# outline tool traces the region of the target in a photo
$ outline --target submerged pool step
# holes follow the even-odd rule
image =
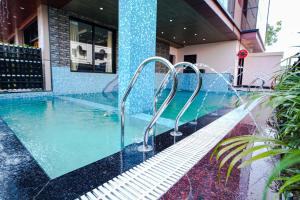
[[[96,109],[102,110],[108,112],[119,112],[118,109],[118,108],[111,106],[93,102],[76,98],[64,96],[58,96],[59,99],[73,103],[75,103],[79,105],[91,108]],[[158,119],[157,124],[162,125],[169,128],[174,128],[175,120],[173,120],[161,117],[161,118]],[[144,121],[149,121],[151,120],[153,116],[147,114],[141,113],[137,114],[130,116]]]
[[[62,100],[67,101],[78,104],[79,105],[101,110],[111,112],[118,112],[118,109],[115,107],[107,105],[97,103],[89,101],[76,98],[63,96],[58,96],[57,98],[61,99]]]
[[[98,187],[76,199],[77,200],[112,199],[114,200],[135,199],[159,199],[164,194],[177,182],[217,144],[257,105],[260,100],[256,100],[249,105],[243,105],[221,117],[193,134],[175,144],[149,159]]]
[[[165,118],[161,117],[157,120],[156,124],[162,125],[167,127],[170,128],[174,128],[175,124],[175,120]],[[143,113],[140,113],[130,116],[141,120],[142,120],[150,122],[153,116],[148,114]],[[181,121],[179,124],[183,124]]]

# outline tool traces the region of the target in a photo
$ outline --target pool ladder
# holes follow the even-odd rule
[[[146,65],[153,62],[159,62],[169,68],[168,72],[165,76],[158,89],[155,95],[154,101],[153,105],[154,115],[147,127],[145,131],[143,141],[143,145],[138,147],[138,151],[143,152],[147,152],[153,150],[152,146],[148,144],[148,137],[151,130],[153,130],[158,119],[169,104],[172,100],[175,95],[177,88],[178,81],[177,78],[177,73],[176,68],[182,67],[184,68],[191,67],[195,71],[198,83],[195,90],[184,106],[179,113],[176,118],[174,131],[170,133],[173,136],[181,136],[182,134],[178,129],[180,119],[184,113],[192,103],[199,92],[202,84],[202,80],[199,69],[194,65],[187,62],[183,62],[177,63],[174,67],[166,58],[156,57],[151,57],[145,60],[140,64],[135,73],[129,84],[121,101],[121,144],[124,144],[125,110],[125,104],[128,97],[132,89],[136,82],[138,77]],[[157,104],[158,98],[161,93],[167,84],[170,77],[174,80],[169,94],[162,104],[157,111]]]
[[[125,115],[125,103],[128,97],[128,96],[136,82],[138,77],[139,76],[146,65],[153,62],[159,62],[169,68],[169,73],[167,74],[170,74],[173,80],[173,82],[171,90],[169,94],[157,112],[155,112],[153,117],[147,127],[145,131],[144,136],[143,145],[138,147],[138,150],[142,152],[147,152],[152,150],[154,148],[150,145],[148,145],[148,139],[149,133],[152,129],[158,119],[169,104],[175,95],[177,87],[177,82],[176,71],[173,65],[166,59],[159,57],[150,57],[142,62],[137,69],[133,77],[130,82],[128,87],[121,101],[121,144],[124,144],[124,137]]]
[[[263,89],[264,86],[266,81],[262,78],[258,77],[254,79],[249,85],[247,91],[250,92],[252,84],[253,84],[258,81],[261,81],[261,84],[259,88]]]
[[[187,62],[180,62],[174,65],[175,69],[178,69],[182,68],[183,70],[189,67],[193,69],[195,73],[197,82],[196,87],[190,98],[187,101],[183,107],[180,111],[175,120],[175,124],[174,131],[170,132],[170,135],[175,136],[182,136],[182,134],[179,130],[179,123],[181,118],[186,111],[193,102],[200,91],[202,84],[202,77],[200,73],[200,71],[194,64]],[[155,96],[154,106],[154,110],[156,110],[158,98],[160,94],[164,88],[168,81],[168,80],[169,79],[165,78],[159,87]],[[181,71],[177,70],[176,70],[176,74],[177,74]]]

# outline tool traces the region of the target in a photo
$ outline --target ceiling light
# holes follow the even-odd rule
[[[188,28],[184,27],[184,31],[185,30]]]
[[[173,37],[174,41],[176,38],[174,35]]]
[[[164,34],[164,32],[161,32],[161,34]]]
[[[196,33],[193,35],[197,36],[199,34]]]
[[[205,38],[201,39],[204,41],[207,39]]]
[[[168,20],[171,22],[173,22],[173,19]]]
[[[24,7],[20,7],[21,11],[22,10],[26,9]]]
[[[101,11],[105,9],[102,7],[99,8]]]

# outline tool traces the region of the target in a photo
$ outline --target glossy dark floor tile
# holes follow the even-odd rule
[[[29,153],[19,141],[10,129],[8,132],[9,136],[13,138],[10,142],[4,144],[10,148],[7,149],[15,149],[15,154],[19,156],[19,152],[27,157],[18,167],[12,167],[7,170],[7,173],[1,169],[0,173],[5,172],[8,178],[2,182],[8,187],[0,188],[0,197],[13,197],[11,199],[32,199],[32,198],[45,200],[50,199],[73,199],[100,185],[117,176],[123,172],[133,167],[161,151],[174,144],[174,142],[179,141],[220,117],[232,109],[221,109],[217,111],[199,118],[197,121],[197,125],[194,125],[187,123],[179,127],[179,130],[183,132],[183,136],[175,138],[169,135],[170,130],[157,136],[152,140],[155,142],[155,147],[154,151],[147,153],[141,153],[137,151],[137,147],[141,144],[133,144],[124,148],[124,150],[107,157],[81,168],[68,173],[60,177],[50,180],[43,170],[39,166]],[[1,133],[6,133],[8,128],[6,124],[1,121],[4,125],[0,127]],[[7,156],[13,158],[13,155]]]
[[[50,180],[49,178],[22,144],[15,135],[9,128],[4,121],[0,119],[0,199],[10,200],[19,199],[17,200],[26,199],[32,199],[33,196]]]

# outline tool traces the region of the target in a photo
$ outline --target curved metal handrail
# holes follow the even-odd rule
[[[117,81],[118,81],[118,75],[116,75],[116,77],[111,80],[102,90],[102,94],[104,94],[108,92],[112,92],[111,91],[107,91],[107,90],[111,85]],[[116,86],[112,87],[115,88],[115,87]]]
[[[157,111],[157,106],[158,98],[165,86],[165,85],[167,82],[170,76],[170,71],[168,71],[168,72],[165,76],[163,80],[159,86],[157,92],[156,90],[155,96],[153,108],[154,113],[158,112]]]
[[[170,72],[172,79],[173,77],[173,83],[172,88],[169,94],[159,109],[154,115],[147,127],[145,131],[144,136],[143,145],[139,147],[138,148],[139,151],[145,152],[153,150],[152,146],[148,145],[148,139],[149,133],[153,126],[156,122],[162,113],[169,104],[173,98],[175,94],[177,87],[177,80],[175,67],[166,59],[159,57],[154,56],[156,57],[151,57],[145,60],[140,64],[135,73],[129,84],[129,85],[121,101],[121,143],[124,144],[124,137],[125,115],[125,103],[129,94],[137,80],[138,77],[146,65],[152,62],[159,62],[163,64],[169,68],[169,74]]]
[[[195,71],[197,79],[198,84],[193,93],[184,106],[180,111],[176,118],[175,123],[174,131],[170,133],[173,136],[180,136],[183,134],[178,130],[179,124],[179,122],[181,118],[184,113],[195,99],[199,92],[201,88],[202,84],[202,78],[200,74],[200,70],[194,64],[187,62],[180,62],[174,65],[175,68],[183,67],[184,69],[188,67],[190,67]],[[158,97],[162,90],[168,80],[167,75],[162,82],[159,88],[156,93],[155,98],[154,110],[156,110],[157,103]]]
[[[261,86],[262,90],[264,86],[266,81],[262,78],[258,77],[256,78],[251,82],[250,83],[248,86],[248,90],[246,91],[250,92],[251,85],[257,81],[259,80],[262,81],[260,88]]]

